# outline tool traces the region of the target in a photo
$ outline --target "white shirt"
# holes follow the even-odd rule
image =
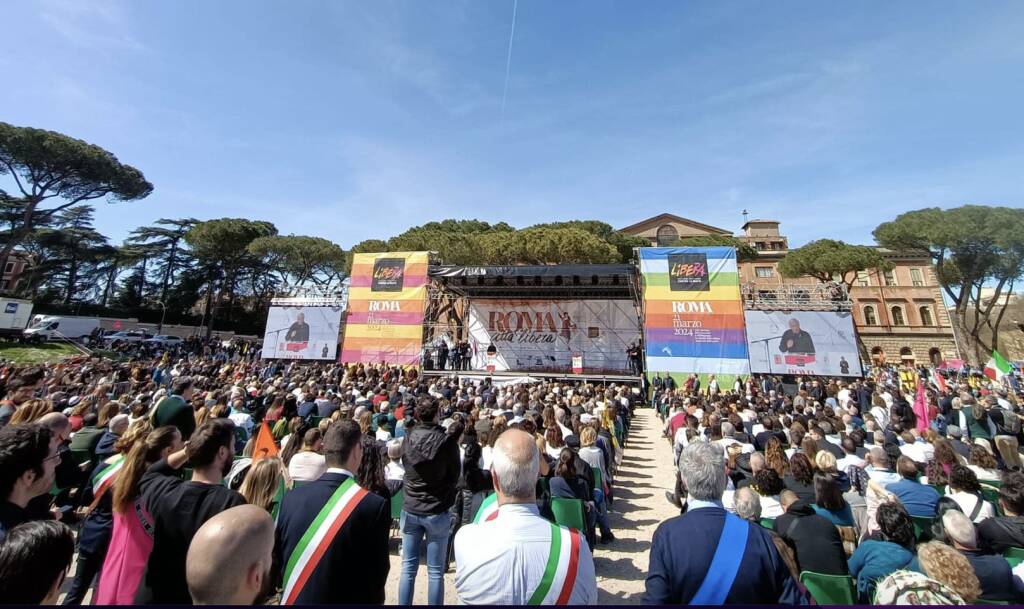
[[[497,518],[487,522],[463,525],[456,534],[454,548],[456,567],[455,584],[460,603],[476,605],[525,605],[539,586],[549,557],[552,531],[551,524],[540,516],[537,507],[531,504],[511,504],[501,506]],[[592,554],[585,539],[581,535],[578,568],[575,582],[568,604],[597,604],[596,579]]]
[[[237,426],[244,428],[249,436],[251,437],[254,425],[251,415],[245,412],[237,411],[232,411],[228,418]]]
[[[848,454],[837,461],[837,470],[845,473],[849,466],[854,465],[863,468],[865,464],[865,460],[853,454],[853,455]]]
[[[385,468],[385,480],[403,480],[405,472],[404,467],[400,462],[389,461]]]
[[[948,486],[946,496],[952,498],[960,507],[964,514],[970,517],[976,507],[979,500],[978,496],[970,493],[964,492],[949,493]],[[984,520],[996,516],[995,511],[991,503],[984,502],[977,516],[972,521],[976,524]]]
[[[293,456],[289,462],[288,471],[290,476],[293,480],[306,481],[310,481],[318,479],[327,469],[324,456],[312,451],[300,451]]]

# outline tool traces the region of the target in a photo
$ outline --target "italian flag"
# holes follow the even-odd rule
[[[549,557],[540,584],[528,601],[527,605],[568,605],[578,572],[580,549],[580,538],[578,530],[551,524],[552,534]]]
[[[124,455],[117,455],[107,462],[106,466],[95,474],[92,480],[93,492],[93,501],[92,505],[95,506],[103,495],[113,484],[116,478],[116,475],[124,465]]]
[[[997,351],[993,351],[991,356],[984,368],[984,374],[988,377],[994,380],[1000,380],[1003,376],[1011,373],[1012,367]]]
[[[497,501],[497,493],[492,493],[485,498],[477,512],[472,522],[476,524],[493,520],[498,517],[499,507]]]

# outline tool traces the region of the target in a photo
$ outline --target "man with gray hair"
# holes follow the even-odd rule
[[[981,597],[987,601],[1012,601],[1017,599],[1014,587],[1014,576],[1009,564],[1002,556],[985,554],[978,549],[976,528],[968,516],[957,510],[947,510],[942,517],[943,531],[949,543],[964,555],[973,568],[981,587]]]
[[[761,527],[728,512],[722,506],[722,496],[728,484],[721,447],[698,441],[687,446],[680,455],[679,470],[687,495],[687,513],[662,523],[653,535],[645,594],[642,601],[646,604],[767,604],[794,602],[796,587],[768,532]]]
[[[761,508],[759,496],[748,487],[743,487],[736,491],[734,497],[734,506],[736,514],[741,518],[758,524],[761,514]]]
[[[476,605],[575,604],[595,604],[597,600],[596,579],[592,555],[585,539],[578,531],[555,525],[541,517],[536,502],[536,489],[539,473],[540,456],[533,436],[521,430],[510,429],[501,434],[494,446],[491,471],[496,493],[486,500],[475,522],[461,527],[455,537],[454,548],[456,567],[455,583],[461,603]],[[493,501],[497,509],[486,504]]]

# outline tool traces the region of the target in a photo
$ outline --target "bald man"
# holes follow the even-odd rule
[[[541,517],[536,502],[536,493],[540,456],[533,436],[520,430],[510,429],[501,434],[494,446],[491,469],[498,505],[497,516],[479,523],[461,526],[455,538],[456,586],[461,603],[477,605],[574,604],[594,604],[597,600],[596,580],[592,555],[585,539],[578,531],[555,525]]]
[[[271,585],[270,573],[274,543],[274,522],[266,510],[252,505],[240,505],[224,511],[211,518],[200,527],[189,546],[186,562],[186,579],[193,602],[198,605],[250,605],[265,599]]]

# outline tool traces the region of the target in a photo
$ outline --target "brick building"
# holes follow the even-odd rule
[[[0,292],[13,292],[17,288],[23,274],[29,266],[31,260],[30,256],[26,252],[15,250],[10,253],[0,276]]]
[[[953,331],[929,257],[925,254],[896,252],[879,248],[881,253],[894,265],[891,271],[869,270],[859,273],[850,292],[854,322],[860,340],[863,360],[925,363],[957,358],[958,354]],[[711,235],[736,237],[750,244],[757,252],[756,260],[739,263],[740,281],[746,295],[817,284],[814,278],[787,279],[781,276],[776,267],[789,249],[788,239],[779,230],[780,222],[772,220],[750,220],[743,225],[741,234],[735,235],[730,231],[666,213],[648,219],[621,229],[625,233],[649,239],[652,245],[667,245],[679,238]]]

